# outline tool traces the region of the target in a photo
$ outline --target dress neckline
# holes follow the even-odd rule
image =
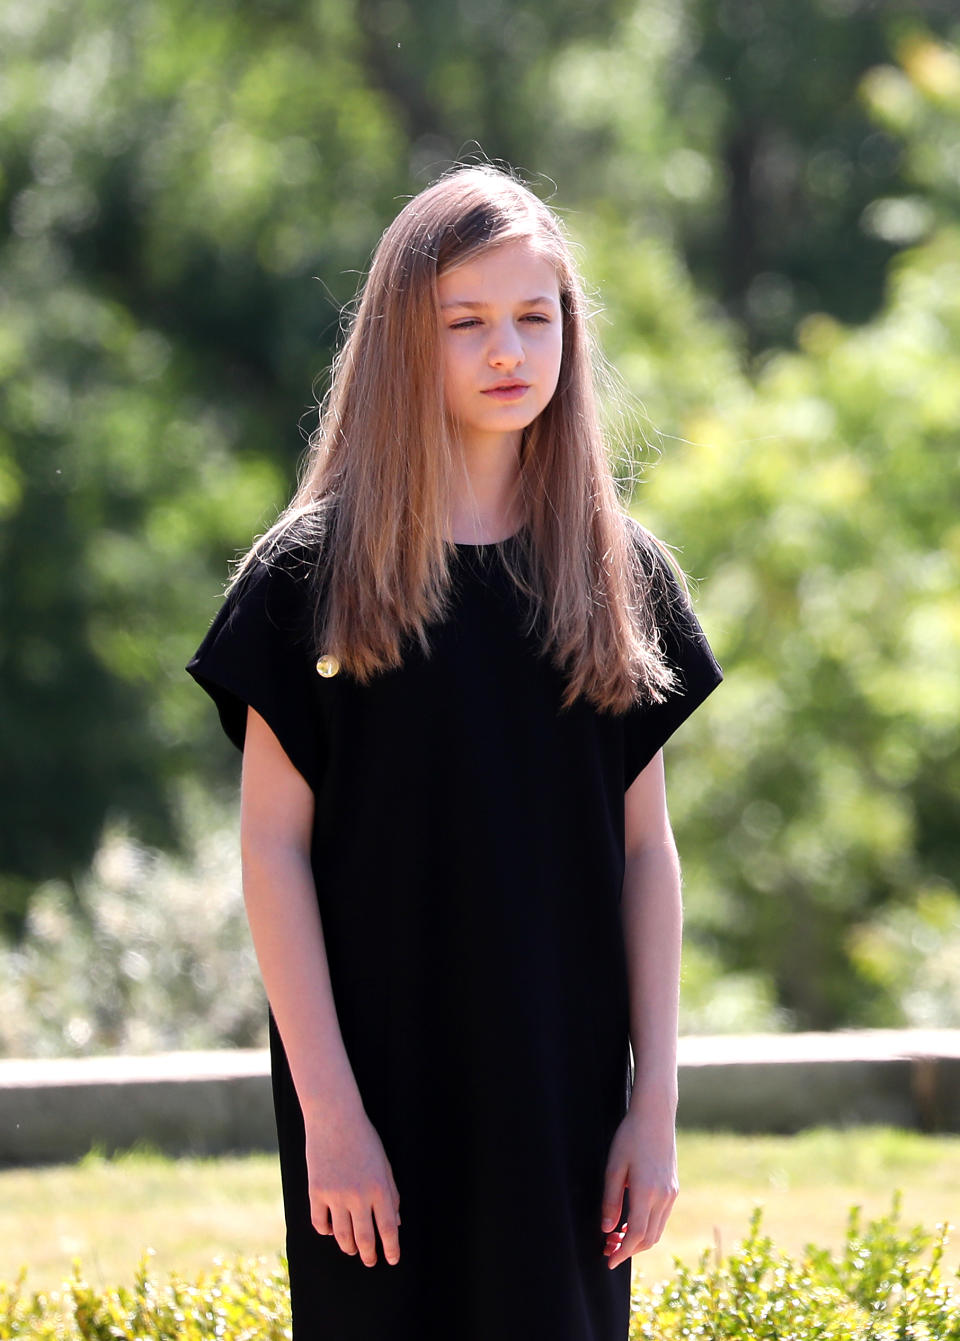
[[[485,542],[452,542],[457,550],[489,550],[516,541],[519,537],[523,528],[522,527],[512,534],[497,541]]]

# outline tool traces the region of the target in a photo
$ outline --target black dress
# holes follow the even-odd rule
[[[321,677],[311,645],[302,558],[296,550],[255,570],[240,596],[230,594],[187,669],[215,700],[227,735],[242,749],[247,703],[262,715],[316,795],[312,861],[339,1023],[367,1114],[381,1137],[401,1197],[400,1261],[367,1267],[310,1224],[302,1116],[276,1026],[269,1020],[295,1338],[304,1341],[626,1341],[631,1268],[607,1268],[600,1218],[605,1161],[631,1092],[627,976],[619,910],[624,861],[624,791],[677,727],[718,684],[722,674],[689,607],[682,602],[664,631],[668,656],[681,672],[682,688],[664,703],[611,716],[583,702],[561,712],[562,679],[524,628],[525,607],[503,566],[500,546],[456,546],[452,614],[431,629],[431,656],[411,644],[400,667],[362,687],[343,673]]]

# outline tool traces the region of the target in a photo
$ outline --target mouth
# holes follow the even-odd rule
[[[499,400],[511,401],[520,399],[529,388],[529,384],[516,380],[510,380],[499,383],[492,387],[484,389],[483,394]]]

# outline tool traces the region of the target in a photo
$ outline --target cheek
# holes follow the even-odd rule
[[[550,329],[544,345],[544,353],[558,368],[562,357],[563,343],[563,334],[562,327],[558,324],[553,324]]]
[[[562,334],[558,333],[557,338],[551,342],[550,355],[550,359],[551,369],[555,385],[559,378],[560,370],[562,362],[563,350],[563,345]]]
[[[455,361],[447,351],[444,357],[442,369],[442,384],[445,401],[449,404],[451,397],[456,396],[457,378],[457,370]]]
[[[472,381],[461,357],[447,357],[444,362],[443,373],[443,396],[446,409],[455,416],[462,414],[470,399]]]

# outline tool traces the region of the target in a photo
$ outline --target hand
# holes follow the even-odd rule
[[[632,1108],[623,1119],[614,1136],[608,1158],[605,1177],[601,1228],[606,1237],[604,1252],[608,1259],[608,1268],[613,1269],[639,1251],[649,1249],[659,1241],[679,1191],[673,1121],[659,1116],[654,1119]],[[629,1220],[621,1226],[624,1187],[629,1187]]]
[[[334,1235],[341,1249],[350,1256],[358,1253],[366,1266],[374,1266],[377,1260],[374,1218],[378,1227],[387,1263],[396,1264],[399,1259],[399,1194],[380,1137],[361,1107],[328,1110],[306,1118],[306,1153],[312,1226],[320,1233]]]

